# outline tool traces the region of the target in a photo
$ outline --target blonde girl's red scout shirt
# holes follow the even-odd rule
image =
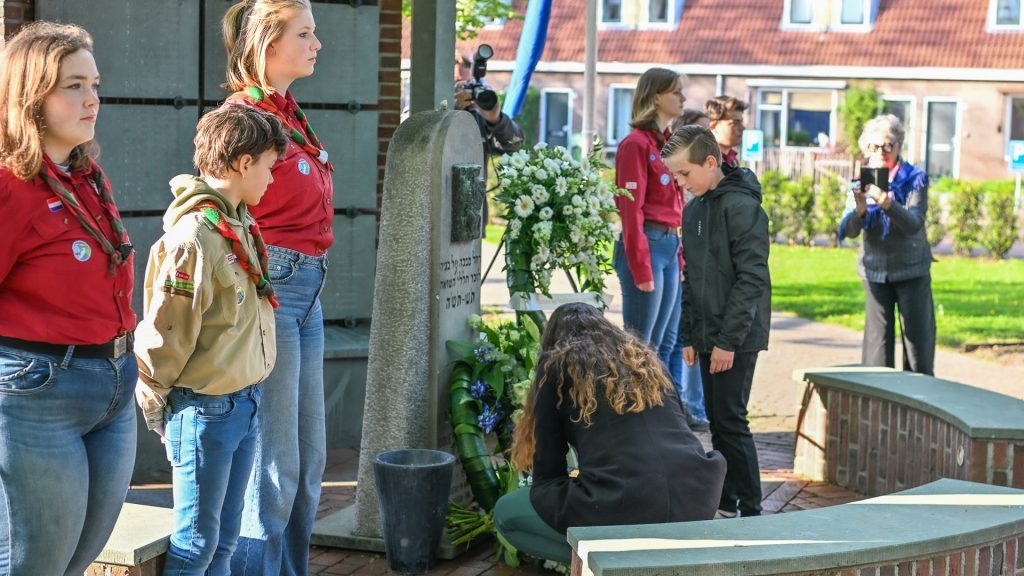
[[[333,186],[331,175],[326,166],[289,138],[286,154],[272,167],[273,180],[259,204],[250,207],[251,214],[257,219],[266,244],[282,247],[313,256],[323,255],[333,242]],[[304,134],[302,125],[295,116],[297,104],[290,92],[283,96],[276,93],[266,95],[274,105],[283,112],[289,123],[285,130],[294,129]]]
[[[647,129],[634,129],[620,142],[616,155],[616,176],[617,186],[626,190],[634,197],[631,201],[628,197],[619,196],[615,199],[621,220],[624,246],[629,269],[636,284],[653,281],[650,252],[643,228],[644,222],[652,222],[675,229],[682,224],[683,196],[670,171],[661,160],[659,139],[656,131]]]
[[[131,305],[134,277],[132,255],[124,265],[110,271],[108,255],[71,212],[39,176],[24,182],[4,168],[0,167],[0,204],[4,211],[4,222],[0,230],[0,336],[43,343],[78,345],[107,343],[122,333],[135,329],[136,317]],[[90,170],[57,175],[79,201],[85,213],[107,238],[117,238],[90,177]]]

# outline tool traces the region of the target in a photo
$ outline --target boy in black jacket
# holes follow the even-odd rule
[[[683,126],[672,135],[662,150],[663,160],[681,185],[695,196],[684,211],[682,244],[685,262],[682,318],[679,332],[686,345],[683,350],[684,360],[690,367],[699,359],[714,448],[725,456],[728,466],[718,517],[751,516],[761,514],[761,493],[757,453],[747,420],[747,406],[758,352],[767,348],[770,319],[769,237],[767,216],[761,206],[761,190],[757,178],[749,169],[722,166],[720,147],[711,131],[699,125]]]

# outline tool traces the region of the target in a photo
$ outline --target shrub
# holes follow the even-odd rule
[[[783,228],[785,218],[783,213],[782,198],[782,186],[786,179],[779,171],[768,170],[761,176],[760,180],[762,191],[762,206],[768,216],[769,224],[769,236],[774,243]]]
[[[1016,241],[1018,232],[1018,222],[1015,210],[1014,185],[1013,181],[990,181],[982,184],[981,188],[984,198],[984,227],[980,235],[980,244],[985,247],[993,258],[1000,259],[1004,258]]]
[[[941,190],[947,186],[952,187],[952,192],[950,206],[949,225],[952,235],[954,253],[964,255],[969,255],[972,248],[978,245],[981,231],[981,199],[980,186],[976,183],[954,180],[943,178],[939,182],[936,188]]]
[[[861,86],[851,86],[846,90],[843,101],[837,110],[843,122],[843,131],[847,145],[846,152],[858,158],[862,155],[858,145],[858,140],[866,122],[878,115],[881,109],[881,94],[877,91],[872,83]]]
[[[783,226],[782,233],[787,239],[790,244],[794,244],[800,237],[804,245],[809,245],[812,241],[815,229],[814,220],[814,202],[815,198],[813,178],[809,176],[802,176],[799,181],[785,181],[782,186]]]
[[[838,227],[845,209],[845,192],[842,183],[835,174],[830,174],[821,181],[815,207],[815,231],[819,234],[827,236],[832,246],[838,246]]]
[[[929,193],[929,204],[925,222],[927,238],[930,245],[934,248],[943,241],[948,231],[943,217],[944,209],[944,200],[947,196],[947,193],[931,190]]]

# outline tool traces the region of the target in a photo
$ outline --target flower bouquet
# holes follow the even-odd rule
[[[592,292],[598,294],[603,305],[604,276],[612,271],[608,248],[614,240],[615,195],[629,195],[626,191],[609,186],[600,176],[600,170],[608,167],[601,161],[599,147],[584,161],[576,161],[566,149],[540,143],[530,151],[524,150],[500,157],[496,173],[500,188],[496,198],[505,208],[503,216],[508,222],[503,239],[506,246],[506,266],[508,285],[513,298],[525,297],[538,292],[550,298],[551,273],[559,269],[565,272],[575,292]]]

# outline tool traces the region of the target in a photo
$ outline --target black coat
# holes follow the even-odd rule
[[[771,285],[768,264],[769,249],[768,218],[761,206],[761,188],[756,176],[749,169],[724,167],[725,177],[716,188],[688,202],[684,212],[682,246],[685,261],[683,295],[683,312],[680,323],[680,333],[686,345],[694,347],[698,353],[711,353],[714,346],[732,352],[754,352],[767,349],[770,321]]]
[[[554,529],[564,534],[569,527],[673,522],[711,519],[718,506],[726,469],[725,460],[719,452],[706,453],[700,442],[688,428],[675,392],[666,393],[663,406],[649,408],[639,413],[616,414],[605,398],[602,385],[598,385],[598,404],[589,427],[571,420],[578,415],[569,395],[571,380],[549,373],[548,379],[537,395],[533,484],[530,491],[531,502],[541,518]],[[571,444],[578,455],[579,475],[574,478],[567,475],[567,447]],[[561,407],[557,406],[559,388],[563,399]]]

